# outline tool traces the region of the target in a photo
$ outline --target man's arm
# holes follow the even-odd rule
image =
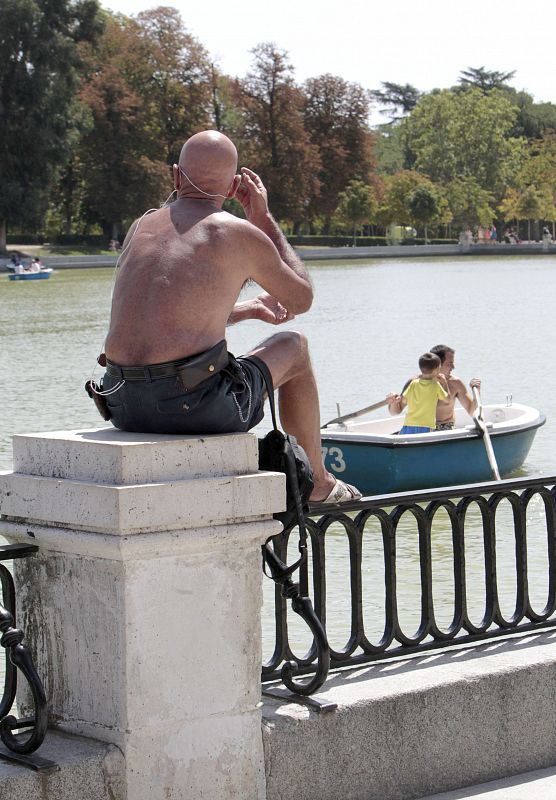
[[[475,400],[468,392],[462,380],[458,378],[452,380],[454,380],[456,384],[456,390],[455,395],[467,413],[471,416],[477,407]],[[481,384],[481,380],[477,378],[473,378],[470,382],[471,389],[476,388],[480,391]]]
[[[262,232],[273,244],[282,266],[282,271],[271,268],[264,275],[264,265],[255,257],[256,268],[253,277],[258,283],[261,279],[267,283],[269,278],[276,284],[278,291],[274,291],[267,285],[261,284],[272,294],[279,298],[283,305],[299,313],[308,310],[312,302],[313,290],[308,273],[302,261],[289,244],[269,210],[267,192],[261,179],[253,171],[242,167],[242,182],[237,191],[236,196],[243,206],[248,221]],[[288,272],[293,273],[295,280],[288,279]],[[289,296],[289,303],[285,296],[284,290]],[[258,241],[259,246],[263,245],[263,241]]]

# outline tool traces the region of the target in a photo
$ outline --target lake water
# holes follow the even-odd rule
[[[521,474],[556,473],[556,378],[552,351],[556,286],[556,260],[550,256],[536,257],[384,260],[365,263],[344,262],[310,266],[315,289],[315,303],[309,312],[286,326],[307,333],[320,390],[322,420],[336,416],[336,402],[344,414],[383,398],[388,391],[399,390],[407,378],[416,373],[418,356],[435,344],[444,343],[456,349],[456,373],[468,383],[472,376],[481,377],[484,403],[504,403],[509,394],[514,401],[538,407],[547,414],[547,424],[539,431]],[[108,319],[113,270],[61,270],[43,282],[12,282],[0,275],[1,382],[4,414],[0,423],[0,469],[11,469],[11,434],[21,432],[94,427],[104,424],[83,389],[102,347]],[[239,355],[276,330],[254,320],[228,329],[229,349]],[[341,647],[346,615],[343,599],[347,576],[340,546],[334,569],[340,599],[332,611],[328,627]],[[412,584],[415,558],[407,557],[407,585]],[[405,601],[410,617],[416,601],[409,592]],[[442,550],[443,529],[440,524],[438,547]],[[266,419],[258,428],[261,433],[269,429]]]

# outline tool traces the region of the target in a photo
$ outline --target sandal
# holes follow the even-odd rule
[[[362,493],[354,486],[337,479],[334,487],[330,493],[325,499],[312,502],[320,505],[324,504],[333,505],[356,501],[362,498]]]

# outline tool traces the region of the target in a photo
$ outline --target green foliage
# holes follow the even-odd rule
[[[482,188],[474,177],[457,177],[446,186],[447,201],[455,223],[461,231],[467,226],[472,227],[479,225],[487,226],[491,225],[496,215],[494,198],[492,193]]]
[[[447,90],[425,96],[418,103],[411,116],[403,122],[408,145],[415,157],[415,168],[428,176],[435,182],[446,184],[459,177],[473,177],[482,188],[500,194],[518,167],[524,142],[517,139],[510,139],[509,135],[517,115],[517,109],[501,91],[493,89],[486,95],[479,89],[473,88],[459,93]]]
[[[102,230],[104,238],[119,237],[133,218],[164,200],[171,190],[170,165],[177,160],[184,140],[198,130],[211,126],[228,134],[237,145],[240,161],[260,173],[268,189],[272,211],[285,229],[298,234],[353,230],[353,242],[361,226],[374,233],[420,226],[428,239],[428,228],[453,222],[459,227],[491,224],[497,212],[507,219],[547,220],[556,218],[556,114],[556,104],[535,102],[532,96],[507,85],[515,73],[472,68],[462,71],[457,88],[424,94],[410,84],[384,82],[374,93],[329,73],[297,85],[287,53],[268,42],[254,48],[252,69],[242,81],[219,73],[203,46],[188,32],[174,7],[157,7],[130,17],[100,10],[95,0],[4,0],[0,5],[0,251],[7,221],[10,229],[67,235]],[[373,99],[392,120],[372,131],[367,120]],[[223,208],[243,217],[241,206],[232,200]]]
[[[391,124],[413,111],[422,94],[420,91],[410,84],[405,85],[389,82],[381,82],[382,90],[372,90],[372,96],[379,105],[385,106],[380,113],[391,117]]]
[[[93,41],[98,35],[101,27],[97,3],[93,0],[78,2],[63,0],[53,3],[42,0],[4,0],[0,5],[0,175],[0,220],[9,224],[35,228],[40,225],[48,203],[50,189],[67,157],[66,143],[71,126],[71,111],[80,65],[78,45],[85,40]],[[0,241],[0,251],[5,243]]]
[[[377,165],[376,169],[379,175],[391,175],[407,167],[405,140],[401,126],[397,125],[380,125],[377,131],[374,147]]]
[[[459,83],[465,88],[474,87],[479,89],[485,94],[495,89],[503,88],[515,75],[515,71],[505,72],[487,70],[483,67],[474,68],[470,67],[460,73]]]
[[[329,230],[331,218],[338,203],[340,194],[353,179],[369,182],[374,166],[372,148],[372,138],[367,126],[369,110],[369,95],[360,85],[346,81],[339,77],[327,74],[307,81],[304,86],[305,101],[304,110],[304,126],[309,134],[311,143],[317,147],[321,164],[317,177],[324,190],[314,197],[307,210],[310,218],[324,217],[324,230]]]
[[[237,100],[243,119],[241,157],[264,177],[274,210],[279,219],[299,224],[306,217],[306,209],[320,194],[320,183],[318,175],[322,165],[317,146],[312,143],[304,124],[304,99],[302,91],[295,85],[292,68],[285,52],[278,49],[271,43],[264,43],[253,49],[253,64],[251,70],[243,81],[239,81]]]
[[[356,232],[357,228],[364,224],[372,221],[377,209],[376,199],[372,188],[362,181],[354,180],[349,183],[344,192],[340,193],[338,206],[336,210],[335,219],[341,225],[351,225],[353,229],[353,243],[356,244]]]

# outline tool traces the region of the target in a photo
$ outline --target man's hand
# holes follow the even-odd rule
[[[257,319],[273,325],[279,325],[294,319],[295,315],[289,311],[274,297],[266,293],[263,293],[253,298],[236,303],[227,323],[229,325],[248,319]]]
[[[477,378],[472,378],[469,385],[471,389],[476,388],[480,391],[481,385],[481,380]]]
[[[267,293],[263,293],[254,298],[254,317],[262,321],[275,325],[279,325],[294,319],[295,315],[290,312],[272,296]]]
[[[393,392],[389,392],[385,398],[388,404],[388,409],[390,414],[395,415],[400,414],[403,409],[404,405],[404,398],[400,395]]]
[[[242,181],[236,193],[236,197],[242,205],[247,218],[251,223],[259,227],[269,214],[268,205],[267,191],[260,177],[255,172],[245,167],[241,168]]]
[[[445,391],[449,394],[449,390],[447,381],[445,376],[441,373],[436,377],[438,382]]]

